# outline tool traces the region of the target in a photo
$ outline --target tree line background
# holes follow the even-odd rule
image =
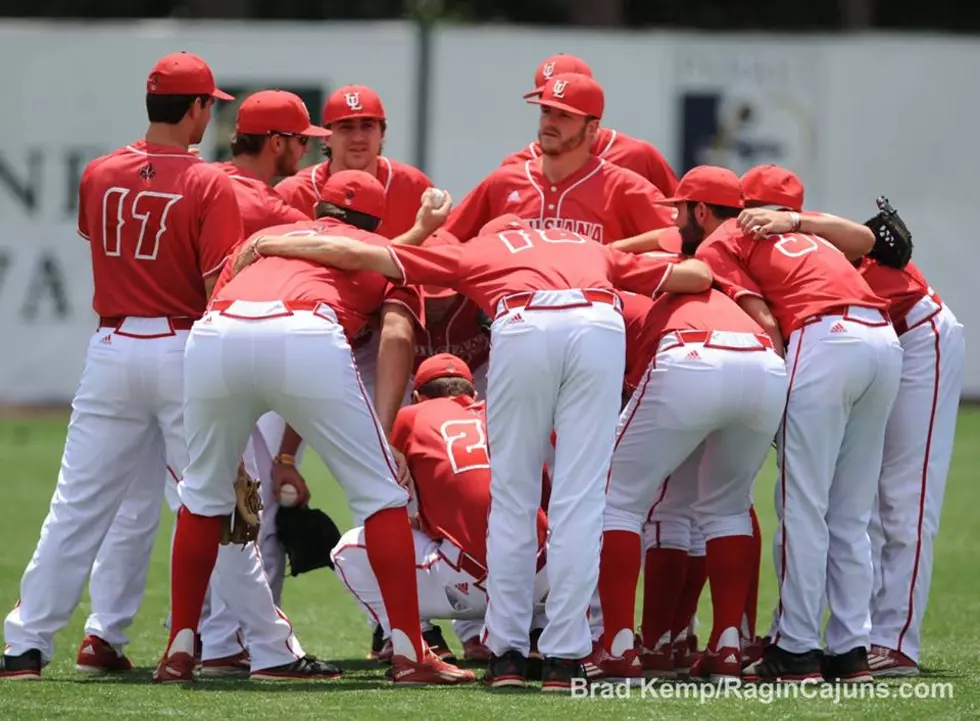
[[[817,31],[892,30],[935,30],[961,32],[980,32],[980,3],[961,0],[933,0],[923,4],[908,0],[802,0],[798,5],[786,0],[29,0],[0,0],[0,17],[24,17],[78,19],[169,18],[229,19],[233,18],[309,20],[398,19],[418,17],[468,23],[497,22],[561,26],[645,28],[687,28],[707,30]]]

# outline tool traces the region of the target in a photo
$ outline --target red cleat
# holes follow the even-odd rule
[[[249,675],[251,668],[250,658],[247,650],[243,650],[238,653],[230,656],[203,661],[200,665],[200,674],[205,677],[214,678],[245,677]]]
[[[413,661],[404,656],[396,655],[392,657],[392,682],[397,686],[457,685],[476,681],[475,674],[471,671],[462,669],[443,661],[429,651],[421,661]]]
[[[76,662],[76,670],[83,673],[96,674],[125,673],[133,670],[133,666],[130,660],[124,655],[119,653],[108,643],[99,637],[92,635],[87,635],[80,644]]]
[[[643,669],[638,652],[632,648],[626,650],[622,656],[614,657],[610,655],[603,649],[599,664],[603,679],[607,679],[625,681],[631,685],[640,685],[644,677]]]
[[[479,636],[475,636],[463,642],[463,657],[465,661],[476,662],[489,662],[491,654],[489,648],[481,642]]]
[[[192,654],[183,652],[177,652],[164,657],[160,662],[153,675],[153,682],[166,684],[177,683],[191,683],[195,681],[194,673],[195,661]]]
[[[904,677],[917,676],[921,673],[918,665],[909,657],[897,651],[882,646],[872,645],[868,657],[868,664],[871,676],[876,677]]]

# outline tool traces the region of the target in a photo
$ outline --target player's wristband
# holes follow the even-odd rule
[[[789,212],[789,217],[792,224],[791,232],[796,232],[800,230],[802,221],[800,214],[796,212]]]
[[[262,238],[258,238],[252,245],[252,251],[258,260],[264,257],[260,252],[258,248],[259,242]]]
[[[278,454],[273,460],[273,464],[280,464],[284,465],[295,466],[295,456],[288,454]]]

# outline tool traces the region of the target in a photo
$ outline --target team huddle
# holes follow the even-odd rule
[[[919,673],[920,640],[965,362],[963,328],[910,258],[889,208],[863,223],[805,209],[803,183],[790,170],[767,164],[737,176],[726,168],[699,165],[678,179],[653,145],[602,126],[605,94],[584,60],[561,54],[543,61],[524,100],[541,107],[537,141],[506,159],[457,205],[420,171],[380,154],[388,121],[379,95],[363,85],[333,91],[316,126],[300,97],[281,90],[259,90],[240,103],[229,163],[207,163],[196,154],[216,101],[230,100],[197,55],[177,52],[158,61],[146,84],[146,137],[89,163],[80,183],[78,232],[91,244],[97,323],[74,402],[57,486],[15,607],[5,619],[0,679],[39,679],[88,582],[92,606],[76,661],[81,673],[130,672],[126,633],[141,604],[163,499],[178,516],[172,540],[169,638],[152,679],[161,683],[193,682],[197,675],[273,680],[338,678],[343,670],[304,651],[281,605],[287,561],[297,571],[296,528],[308,520],[310,492],[297,467],[307,446],[319,455],[345,493],[356,526],[341,535],[327,518],[302,543],[334,571],[366,616],[365,639],[396,685],[455,685],[478,680],[458,660],[432,619],[450,619],[465,661],[486,664],[482,682],[498,689],[537,680],[547,692],[598,679],[675,678],[852,682]],[[768,630],[757,623],[762,536],[752,503],[755,480],[773,444],[777,453],[775,560],[779,598]],[[710,633],[700,646],[695,609],[707,583],[712,607]],[[322,143],[326,161],[299,168],[311,137]],[[642,621],[633,617],[642,570]]]

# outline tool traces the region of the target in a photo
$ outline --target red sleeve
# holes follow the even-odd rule
[[[421,290],[418,286],[412,285],[396,285],[393,283],[389,283],[384,298],[384,303],[393,303],[404,307],[413,317],[416,323],[421,327],[425,327],[424,318],[424,303]]]
[[[79,188],[78,206],[77,229],[78,234],[86,240],[90,240],[91,236],[87,214],[87,201],[88,189],[93,166],[91,162],[86,168],[81,178]]]
[[[313,220],[315,201],[311,176],[317,166],[310,168],[305,168],[295,175],[281,181],[273,188],[285,203],[302,214],[304,220]]]
[[[277,193],[273,192],[273,197],[268,199],[269,215],[270,225],[282,225],[306,221],[310,219],[308,215],[295,207],[289,204]]]
[[[416,405],[402,407],[397,414],[392,428],[391,437],[391,445],[403,454],[407,456],[409,443],[412,434],[412,430],[419,406]]]
[[[610,278],[616,287],[639,294],[651,297],[660,290],[669,277],[673,269],[672,259],[668,256],[653,257],[626,253],[606,247],[610,268]]]
[[[667,161],[659,151],[650,143],[645,144],[646,150],[646,157],[648,169],[648,177],[664,195],[666,197],[671,196],[674,192],[678,183],[678,180],[673,170]]]
[[[635,173],[626,184],[616,205],[624,226],[625,237],[632,237],[649,231],[673,226],[675,210],[669,206],[657,204],[656,201],[666,198],[654,184]]]
[[[459,271],[464,250],[463,245],[451,245],[432,248],[405,246],[389,246],[387,249],[402,274],[400,285],[435,285],[456,290],[461,276]]]
[[[501,167],[504,166],[516,164],[524,162],[534,157],[529,151],[528,146],[526,146],[521,150],[513,153],[505,158],[501,163]]]
[[[239,207],[231,179],[222,173],[202,165],[201,168],[207,168],[200,204],[200,231],[198,237],[198,264],[202,276],[206,278],[220,272],[225,262],[243,240],[243,226]]]
[[[697,251],[695,257],[708,265],[714,278],[714,283],[731,298],[737,301],[741,296],[749,294],[763,298],[761,290],[751,276],[747,273],[738,256],[737,249],[729,238],[719,238],[715,240],[703,242]]]
[[[481,228],[494,217],[490,208],[490,183],[488,178],[483,181],[466,196],[452,211],[443,228],[461,241],[466,242],[477,236]]]

